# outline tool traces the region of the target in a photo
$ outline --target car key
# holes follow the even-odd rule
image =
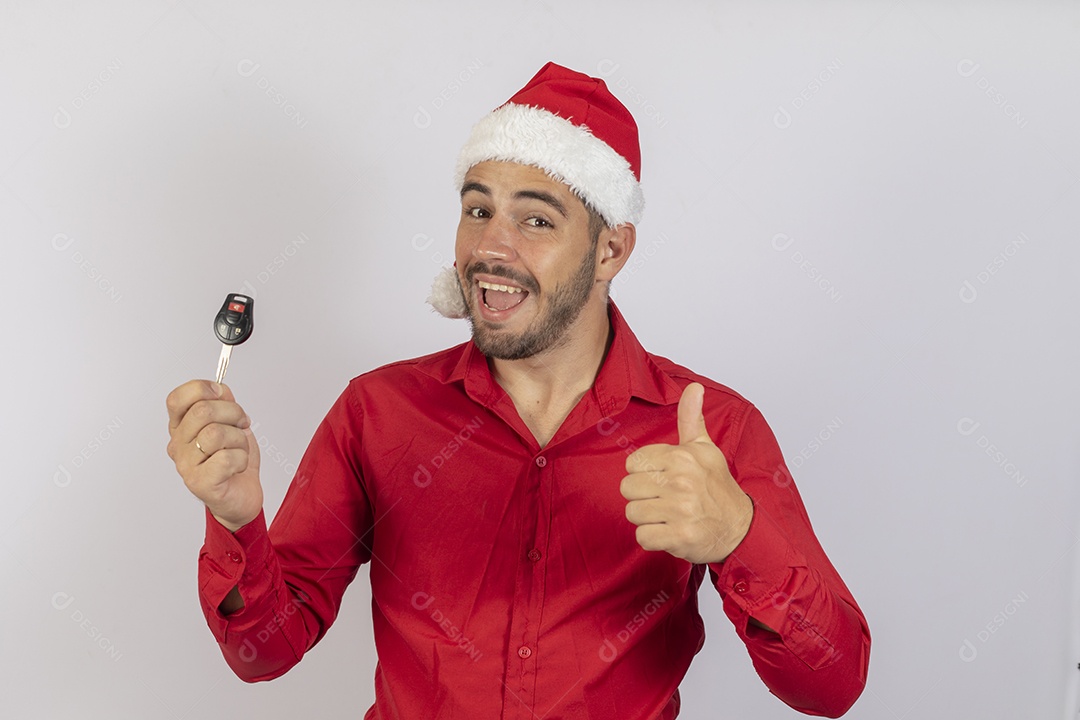
[[[216,378],[216,382],[220,384],[223,380],[227,370],[233,347],[246,341],[251,335],[253,328],[253,297],[237,294],[228,294],[214,321],[214,333],[223,345],[220,354]]]

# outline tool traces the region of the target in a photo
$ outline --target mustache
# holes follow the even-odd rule
[[[465,278],[469,284],[473,283],[477,274],[483,273],[489,275],[501,277],[512,281],[529,292],[538,294],[539,288],[535,278],[499,265],[489,265],[481,260],[466,268]]]

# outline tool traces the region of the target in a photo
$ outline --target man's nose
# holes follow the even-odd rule
[[[495,215],[485,224],[473,252],[474,257],[480,260],[496,260],[506,262],[511,262],[517,259],[515,244],[517,231],[512,219],[505,215]]]

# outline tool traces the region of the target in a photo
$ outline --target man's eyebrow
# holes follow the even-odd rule
[[[565,218],[568,218],[566,207],[559,199],[552,194],[538,190],[520,190],[513,195],[517,199],[531,199],[538,200],[549,205]],[[473,181],[464,184],[461,189],[461,195],[462,197],[469,192],[475,191],[488,196],[492,195],[490,188],[481,183]]]
[[[463,185],[460,192],[461,197],[471,191],[475,191],[490,196],[491,192],[488,187],[478,182],[468,182]]]
[[[515,198],[526,198],[538,200],[552,206],[563,218],[567,218],[567,212],[565,207],[561,201],[553,195],[547,192],[531,190],[522,190],[515,193]]]

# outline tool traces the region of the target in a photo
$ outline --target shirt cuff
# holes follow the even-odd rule
[[[245,618],[251,616],[253,601],[263,596],[270,576],[265,570],[272,554],[272,549],[263,512],[250,522],[233,532],[224,527],[207,509],[205,538],[198,562],[198,581],[200,596],[208,624],[215,637],[223,642],[227,628],[242,623]],[[229,615],[223,615],[217,608],[235,586],[246,603],[243,608]]]
[[[715,585],[726,604],[731,603],[744,615],[751,615],[764,624],[778,629],[785,618],[785,608],[790,599],[784,589],[789,587],[795,567],[807,567],[806,559],[791,543],[783,532],[756,503],[749,530],[741,542],[723,562],[708,565],[715,575]]]

